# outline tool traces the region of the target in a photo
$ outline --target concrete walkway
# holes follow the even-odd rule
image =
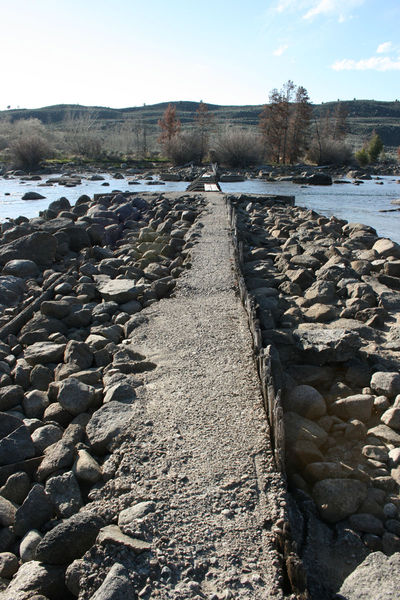
[[[131,345],[157,364],[157,369],[145,375],[144,420],[150,425],[148,434],[140,434],[140,447],[148,453],[150,459],[140,466],[141,477],[147,478],[150,495],[162,509],[154,526],[153,545],[155,554],[167,568],[157,581],[151,583],[153,597],[165,598],[252,599],[283,598],[280,582],[281,572],[277,554],[272,544],[271,528],[283,513],[283,487],[280,477],[274,471],[267,426],[258,379],[252,357],[252,345],[246,314],[235,291],[235,279],[227,213],[223,193],[208,193],[206,209],[197,225],[199,240],[192,250],[192,268],[181,277],[173,297],[153,305],[143,311],[150,321],[133,331]]]

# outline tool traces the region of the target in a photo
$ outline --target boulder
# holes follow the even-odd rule
[[[15,277],[12,275],[8,275],[6,276],[0,276],[0,304],[7,307],[11,307],[19,303],[23,296],[25,289],[25,284],[24,280],[19,277]]]
[[[91,596],[90,600],[136,600],[136,595],[129,578],[129,573],[123,565],[117,563],[112,566],[103,582],[96,592]]]
[[[135,281],[127,279],[115,279],[107,282],[99,284],[98,289],[100,294],[104,300],[121,304],[128,302],[132,300],[136,300],[142,289],[136,285]]]
[[[400,245],[393,241],[389,239],[383,238],[379,238],[375,243],[372,248],[376,253],[379,258],[386,258],[392,256],[396,258],[400,258]]]
[[[63,430],[59,426],[50,423],[37,428],[31,435],[32,440],[37,454],[41,455],[48,447],[57,442],[61,439],[63,434]]]
[[[374,396],[366,394],[358,394],[350,396],[338,400],[331,405],[331,411],[343,420],[358,419],[364,422],[368,421],[370,418],[372,413],[372,409],[374,405]]]
[[[14,524],[16,512],[16,508],[13,503],[0,496],[0,527],[7,527]]]
[[[0,413],[0,465],[7,465],[19,462],[31,458],[35,455],[35,449],[29,431],[22,421],[16,417],[4,413]]]
[[[400,431],[400,407],[392,407],[387,410],[383,413],[381,417],[381,421],[391,428],[397,431]]]
[[[297,348],[301,351],[306,362],[319,365],[331,362],[343,362],[352,358],[361,345],[361,339],[356,333],[343,329],[314,328],[316,329],[297,329],[293,331],[293,337]]]
[[[64,357],[64,362],[73,364],[81,370],[87,369],[91,367],[93,362],[93,354],[91,350],[88,345],[83,342],[79,342],[74,340],[70,340],[67,344],[65,348]]]
[[[66,591],[64,583],[64,568],[56,567],[45,565],[37,561],[30,561],[25,563],[21,566],[2,596],[2,600],[33,600],[36,594],[46,598],[64,598]]]
[[[317,482],[313,487],[312,492],[312,496],[317,505],[319,511],[322,518],[331,523],[335,523],[355,513],[367,495],[367,485],[360,481],[353,479],[340,479],[327,479]]]
[[[45,490],[54,506],[55,504],[57,515],[62,518],[68,518],[79,511],[83,504],[80,489],[72,470],[61,475],[51,477],[46,483]]]
[[[36,263],[31,260],[25,259],[12,260],[5,264],[3,270],[3,274],[8,275],[12,275],[21,278],[26,278],[35,277],[39,274],[39,269]]]
[[[132,414],[132,406],[114,401],[110,401],[94,412],[94,413],[86,427],[86,431],[88,439],[94,452],[101,454],[109,451],[113,444],[117,442],[118,437],[129,425],[129,421]]]
[[[53,505],[43,486],[39,484],[35,484],[30,491],[23,504],[17,510],[15,519],[14,530],[17,535],[21,537],[23,536],[32,529],[39,529],[53,517],[54,511]]]
[[[104,522],[101,517],[87,512],[80,512],[63,521],[46,534],[38,545],[36,552],[36,559],[47,564],[54,565],[66,565],[79,558],[93,545],[100,530],[104,526]]]
[[[0,578],[11,579],[16,572],[17,572],[19,567],[19,563],[17,558],[14,553],[8,552],[0,552]]]
[[[300,385],[293,388],[287,395],[284,401],[284,410],[295,412],[309,419],[316,419],[326,414],[326,405],[323,396],[313,387],[309,385]]]
[[[25,535],[21,541],[19,548],[19,552],[22,562],[27,562],[35,559],[36,549],[43,536],[36,530],[31,530]]]
[[[389,398],[394,398],[398,394],[400,394],[400,373],[396,372],[375,372],[372,376],[370,384],[371,389],[375,392],[380,395],[381,394],[386,396]]]
[[[367,556],[363,562],[345,579],[339,591],[340,595],[347,600],[369,600],[373,598],[375,600],[392,600],[398,596],[398,574],[400,567],[400,553],[393,554],[392,556],[386,556],[381,552],[373,552]]]
[[[78,452],[78,457],[74,465],[73,470],[78,480],[91,484],[94,484],[102,478],[102,472],[101,468],[95,459],[84,449],[80,449]]]
[[[10,386],[0,387],[0,411],[5,411],[9,410],[22,403],[24,396],[24,391],[22,387],[18,385],[8,385]]]
[[[313,442],[318,448],[328,439],[328,433],[321,427],[314,422],[293,412],[286,412],[284,415],[285,439],[287,448],[290,448],[296,444],[299,440],[303,440]]]
[[[5,484],[0,489],[0,495],[10,501],[16,504],[21,505],[25,499],[29,492],[30,488],[30,479],[28,475],[24,471],[19,471],[9,476]]]
[[[93,402],[95,395],[95,388],[80,381],[72,376],[58,383],[58,390],[57,399],[62,407],[74,416],[86,411]]]
[[[33,260],[37,265],[44,266],[50,266],[54,263],[57,247],[57,240],[52,234],[44,232],[36,232],[29,235],[23,236],[2,246],[2,251],[0,257],[0,265],[4,265],[10,261],[18,259]]]
[[[37,192],[31,191],[30,192],[26,192],[21,198],[23,200],[36,200],[45,199],[45,196],[44,196]]]
[[[28,364],[33,366],[37,364],[57,363],[62,361],[66,345],[44,341],[34,343],[26,348],[24,352],[24,357]]]

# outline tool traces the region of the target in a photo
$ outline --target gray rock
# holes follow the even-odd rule
[[[111,544],[118,544],[126,547],[133,551],[136,554],[140,554],[151,550],[151,545],[144,541],[124,534],[118,526],[114,525],[110,525],[101,529],[95,543],[104,545]]]
[[[397,431],[400,431],[400,407],[392,407],[387,410],[383,413],[381,417],[381,421],[391,428]]]
[[[358,394],[350,396],[338,400],[331,405],[332,412],[343,420],[355,419],[355,418],[365,422],[369,420],[371,416],[374,403],[374,396],[365,394]]]
[[[54,476],[47,480],[45,490],[54,506],[55,504],[57,515],[62,518],[68,518],[79,511],[83,504],[80,489],[77,481],[72,471],[71,471],[58,476]]]
[[[14,531],[18,536],[23,537],[26,533],[32,529],[39,529],[53,517],[54,513],[54,508],[52,503],[43,486],[39,484],[35,484],[30,491],[22,506],[18,508],[15,518]]]
[[[22,200],[34,200],[45,199],[45,197],[39,193],[31,191],[30,192],[26,192],[22,197]]]
[[[326,405],[323,396],[313,387],[309,385],[298,385],[289,392],[284,401],[284,409],[287,411],[291,411],[299,414],[309,419],[316,419],[326,414]]]
[[[74,461],[75,451],[75,445],[82,440],[84,433],[84,428],[76,424],[70,424],[66,430],[62,439],[48,447],[45,452],[45,456],[37,470],[37,479],[41,481],[45,480],[49,475],[60,469],[63,469],[71,467]]]
[[[33,366],[37,364],[57,363],[61,361],[63,358],[65,348],[65,344],[59,344],[51,342],[41,341],[32,344],[25,349],[24,354],[25,359],[29,364]]]
[[[385,238],[379,238],[375,243],[371,249],[375,251],[379,258],[386,258],[390,256],[394,256],[396,258],[400,258],[400,246],[395,242],[389,239]]]
[[[6,244],[2,245],[2,252],[0,258],[0,264],[4,265],[11,260],[22,259],[32,260],[37,264],[43,266],[50,266],[54,263],[57,247],[57,239],[52,235],[45,232],[36,232],[29,235],[23,236],[18,239]]]
[[[36,594],[43,594],[44,597],[51,598],[64,598],[66,590],[64,583],[64,568],[41,564],[37,561],[30,561],[23,564],[19,569],[5,592],[3,593],[2,600],[33,600]]]
[[[3,273],[7,275],[13,275],[22,278],[35,277],[38,275],[39,271],[37,264],[31,260],[12,260],[5,265],[3,269]]]
[[[7,527],[14,524],[16,512],[16,508],[13,503],[6,499],[0,496],[0,527]]]
[[[334,329],[318,328],[305,330],[301,329],[297,329],[293,331],[293,335],[296,346],[302,351],[305,360],[313,364],[321,365],[331,362],[342,362],[353,358],[355,353],[361,345],[361,339],[356,333],[343,329]]]
[[[29,431],[22,421],[16,417],[4,413],[0,413],[0,465],[6,465],[18,462],[31,458],[35,455],[35,449]]]
[[[331,523],[338,522],[356,512],[359,507],[367,495],[367,487],[365,483],[354,479],[326,479],[316,483],[312,490],[312,495],[322,518]]]
[[[49,400],[47,395],[44,391],[36,390],[32,390],[31,392],[27,392],[23,401],[22,404],[25,415],[29,418],[34,418],[41,419],[43,416],[45,410],[49,404]]]
[[[397,446],[400,446],[400,434],[396,432],[392,429],[386,425],[381,424],[368,430],[368,435],[376,437],[387,443],[391,443]]]
[[[31,370],[29,379],[32,387],[39,390],[43,391],[47,391],[49,385],[53,380],[53,375],[51,370],[43,365],[37,364]]]
[[[145,501],[139,503],[124,510],[120,512],[118,519],[118,525],[124,534],[129,534],[135,531],[136,520],[144,518],[148,514],[154,512],[156,508],[156,503],[149,501]]]
[[[127,303],[132,300],[136,300],[139,294],[142,290],[138,287],[134,281],[127,279],[116,279],[108,281],[109,282],[99,284],[98,288],[100,294],[104,300],[121,304]]]
[[[14,553],[8,552],[2,552],[0,555],[0,577],[2,578],[11,579],[16,572],[17,572],[19,567],[19,563],[17,558]]]
[[[15,542],[16,538],[11,526],[9,527],[0,527],[0,552],[9,551],[15,548]]]
[[[119,435],[129,426],[129,421],[132,414],[132,406],[112,401],[104,405],[94,413],[89,422],[86,429],[87,436],[95,453],[104,453],[112,447],[113,443],[116,443]]]
[[[25,290],[25,284],[23,279],[9,275],[7,276],[0,276],[0,304],[4,306],[10,307],[16,305],[21,301],[23,294]]]
[[[22,403],[24,396],[24,391],[22,387],[18,385],[8,385],[10,386],[0,387],[0,411],[5,411],[9,410]]]
[[[83,342],[79,342],[74,340],[72,340],[67,343],[64,354],[64,363],[71,363],[79,367],[79,370],[83,370],[87,369],[91,367],[93,362],[93,354],[91,350],[88,345]]]
[[[62,437],[64,431],[59,426],[52,424],[48,424],[38,428],[32,433],[31,437],[35,447],[36,453],[40,455],[50,446],[54,444],[59,441]]]
[[[52,565],[65,565],[71,563],[74,559],[79,558],[93,545],[100,530],[104,526],[104,522],[99,516],[86,512],[82,512],[72,516],[55,527],[43,537],[37,548],[36,555],[37,560]]]
[[[135,600],[136,596],[132,585],[129,579],[129,574],[127,570],[123,565],[116,563],[111,568],[107,576],[100,587],[90,599],[91,600]]]
[[[95,459],[86,451],[86,450],[82,449],[78,451],[78,457],[74,465],[73,470],[78,480],[88,483],[94,484],[102,478],[102,471],[99,465]]]
[[[355,529],[364,533],[371,533],[377,535],[382,535],[384,531],[384,527],[382,521],[370,514],[360,513],[359,514],[351,515],[349,520],[351,527]]]
[[[0,495],[2,496],[11,502],[21,505],[25,499],[29,492],[30,486],[30,481],[29,477],[26,473],[21,471],[13,474],[9,477],[4,485],[0,490]]]
[[[312,421],[292,412],[288,412],[284,414],[285,437],[287,448],[292,448],[297,441],[302,440],[313,442],[318,448],[328,439],[328,433],[321,427]]]
[[[394,398],[398,394],[400,394],[400,374],[396,372],[375,372],[372,376],[370,384],[371,389],[378,394],[386,395],[389,398]]]
[[[389,557],[385,556],[382,552],[373,552],[367,556],[365,560],[344,580],[339,592],[347,600],[394,600],[398,595],[398,578],[397,574],[400,568],[400,552]]]
[[[19,548],[19,552],[22,562],[26,562],[34,560],[36,552],[37,547],[41,540],[43,536],[36,530],[31,530],[25,535],[21,541]]]
[[[60,300],[58,301],[46,301],[42,302],[40,309],[43,314],[49,317],[58,319],[62,319],[70,314],[71,308],[70,304],[66,301]]]
[[[58,384],[58,391],[57,400],[63,408],[73,415],[77,415],[87,410],[93,402],[95,395],[95,390],[93,387],[83,383],[73,377],[69,377]]]

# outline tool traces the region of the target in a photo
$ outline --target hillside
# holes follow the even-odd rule
[[[150,135],[156,134],[158,121],[169,103],[158,103],[158,104],[116,109],[104,107],[88,107],[77,105],[58,105],[45,107],[38,109],[14,109],[0,112],[0,120],[6,118],[12,121],[20,119],[37,118],[46,125],[59,130],[63,130],[63,123],[72,113],[74,116],[95,115],[98,124],[98,128],[104,131],[123,123],[135,121],[140,122],[141,126],[146,126]],[[377,130],[385,145],[392,148],[400,145],[400,101],[389,102],[370,100],[343,101],[348,110],[349,133],[351,141],[355,146],[362,145],[364,139],[369,137],[372,131]],[[214,128],[229,123],[247,127],[257,127],[262,105],[233,106],[226,106],[209,104],[208,108],[214,116]],[[193,123],[198,103],[187,101],[175,101],[178,115],[184,127],[189,127]],[[333,109],[336,101],[313,105],[314,117],[317,118],[324,114],[326,109]]]

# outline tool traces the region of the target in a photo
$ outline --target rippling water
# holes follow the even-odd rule
[[[392,204],[392,200],[400,200],[400,185],[394,177],[383,177],[381,186],[376,180],[366,181],[358,186],[351,184],[335,184],[326,187],[316,186],[301,186],[286,182],[269,183],[259,180],[250,180],[238,183],[221,183],[222,192],[231,193],[279,194],[295,195],[296,205],[308,207],[326,216],[336,216],[352,222],[359,222],[367,224],[375,228],[380,236],[388,237],[400,243],[400,212],[378,212],[382,210],[392,210],[400,207]],[[167,182],[163,185],[149,185],[145,180],[139,180],[139,185],[129,185],[126,179],[116,179],[104,173],[105,182],[109,183],[108,187],[103,186],[104,181],[90,181],[83,178],[81,184],[72,188],[62,186],[57,184],[47,187],[37,185],[44,182],[22,182],[19,178],[11,179],[0,178],[0,221],[22,215],[32,218],[36,216],[54,200],[64,195],[73,205],[82,193],[91,196],[96,193],[106,193],[114,190],[135,192],[167,191],[184,191],[188,184],[184,182]],[[35,191],[46,197],[44,200],[24,201],[21,198],[26,191]]]

